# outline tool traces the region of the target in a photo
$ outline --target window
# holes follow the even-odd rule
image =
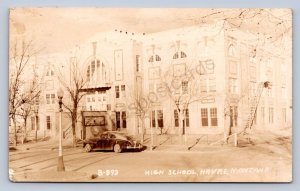
[[[156,122],[155,111],[152,111],[151,114],[151,123],[152,125],[150,126],[155,127],[156,127]]]
[[[101,60],[96,60],[96,63],[95,60],[93,60],[87,68],[86,77],[87,77],[87,81],[94,80],[100,80],[101,78],[104,79],[106,78],[105,70],[105,66],[104,64],[99,61]],[[102,69],[102,73],[101,71]]]
[[[157,127],[163,128],[163,111],[161,110],[155,110],[151,111],[151,127],[156,127],[156,123],[157,123]]]
[[[238,92],[238,90],[237,79],[233,78],[230,78],[229,80],[230,86],[230,90],[229,88],[230,93],[235,94],[239,93]]]
[[[87,81],[90,81],[90,66],[88,66],[87,73],[86,72],[87,76],[85,77],[87,77]]]
[[[177,52],[173,55],[173,59],[178,59],[180,55],[180,58],[186,58],[187,57],[186,53],[185,53],[182,51],[178,52]]]
[[[203,61],[199,61],[199,65],[197,66],[196,71],[199,72],[197,73],[201,75],[212,74],[214,73],[215,65],[214,66],[214,61],[210,59]]]
[[[46,76],[54,76],[54,72],[52,68],[49,68],[47,71]]]
[[[156,55],[155,56],[155,60],[157,61],[161,61],[161,60],[160,56]]]
[[[50,116],[46,116],[46,122],[47,130],[51,130],[51,125],[52,127],[51,122],[51,117]]]
[[[217,108],[210,108],[210,112],[211,122],[211,126],[218,126],[217,115]]]
[[[140,55],[136,55],[136,72],[141,72],[141,59]]]
[[[55,104],[55,94],[46,94],[46,104]]]
[[[282,108],[282,122],[285,123],[286,123],[286,108]]]
[[[269,124],[273,124],[274,122],[274,108],[270,107],[269,110]]]
[[[228,48],[228,55],[233,57],[236,56],[235,44],[234,46],[234,44],[230,44]]]
[[[94,76],[95,70],[96,66],[95,68],[95,61],[92,61],[91,66],[91,76]]]
[[[228,45],[229,43],[228,48],[228,55],[232,57],[236,57],[237,55],[237,42],[235,38],[231,37],[229,37],[228,42],[229,40]]]
[[[157,117],[158,127],[162,128],[163,126],[163,111],[161,110],[157,110]]]
[[[201,78],[200,81],[200,92],[202,93],[206,93],[207,91],[207,87],[206,78]]]
[[[116,123],[117,121],[116,126],[117,130],[123,128],[127,128],[126,117],[126,112],[124,111],[119,111],[121,112],[116,112]]]
[[[151,56],[148,61],[149,62],[154,62],[154,58],[155,57]]]
[[[92,97],[92,102],[95,102],[95,97]]]
[[[51,94],[52,105],[53,104],[55,104],[55,94]]]
[[[91,102],[91,101],[90,97],[87,97],[87,102]]]
[[[50,104],[50,94],[46,94],[46,104]]]
[[[173,56],[173,59],[178,59],[179,57],[179,55],[177,51]]]
[[[120,116],[120,112],[116,112],[116,126],[117,130],[121,128],[121,123],[120,120],[121,122]]]
[[[125,85],[121,85],[121,93],[123,98],[127,97],[126,96]]]
[[[179,119],[178,112],[175,108],[174,113],[174,121],[175,127],[179,127]]]
[[[214,77],[210,77],[209,80],[209,91],[212,92],[216,92],[216,78]]]
[[[115,88],[116,98],[120,98],[120,93],[119,86],[115,86]]]
[[[127,127],[126,124],[126,112],[122,112],[122,128],[126,128]]]
[[[157,62],[161,61],[161,57],[158,55],[153,55],[152,57],[151,55],[148,61],[148,62],[152,62],[156,61]]]
[[[207,108],[202,108],[201,111],[201,117],[202,127],[207,127],[208,125],[208,113]]]
[[[182,92],[183,94],[187,94],[188,92],[188,81],[182,81]]]

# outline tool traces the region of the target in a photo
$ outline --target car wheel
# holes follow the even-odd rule
[[[119,153],[123,150],[122,149],[120,145],[119,144],[115,144],[114,147],[114,152]]]
[[[85,150],[85,152],[91,152],[92,148],[90,144],[86,144],[84,148]]]

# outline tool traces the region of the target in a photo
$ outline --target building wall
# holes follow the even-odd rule
[[[273,85],[271,90],[264,89],[257,111],[254,127],[261,129],[286,127],[291,125],[291,77],[291,61],[284,60],[280,57],[276,57],[262,48],[258,49],[251,34],[236,30],[234,31],[227,30],[224,24],[220,22],[213,25],[195,26],[142,35],[127,34],[116,31],[98,34],[79,46],[57,57],[62,58],[52,61],[53,65],[60,65],[65,55],[70,55],[70,61],[64,62],[63,72],[71,84],[72,76],[69,62],[76,58],[83,76],[86,76],[88,69],[93,61],[99,61],[105,65],[105,69],[99,73],[105,72],[106,78],[95,78],[88,83],[86,88],[106,88],[85,95],[80,103],[78,112],[91,110],[108,111],[115,121],[113,125],[130,134],[137,134],[142,132],[142,126],[146,127],[146,133],[150,133],[150,127],[153,123],[153,118],[157,127],[161,123],[157,119],[162,109],[163,117],[163,132],[174,134],[182,134],[182,126],[175,124],[175,117],[176,103],[173,98],[180,96],[184,99],[190,99],[188,106],[189,114],[189,125],[186,129],[187,133],[194,134],[223,133],[225,125],[224,114],[230,110],[230,106],[237,107],[237,126],[243,127],[251,109],[251,99],[255,96],[259,83],[266,81],[271,81]],[[48,70],[52,67],[51,62],[45,65],[44,87],[40,107],[40,120],[41,130],[51,135],[57,135],[56,127],[47,131],[47,116],[51,116],[51,124],[57,124],[57,102],[48,104],[46,94],[55,94],[58,81],[57,76],[46,76]],[[188,81],[187,95],[182,94],[182,81]],[[77,136],[80,137],[82,128],[80,124],[81,119],[79,114]],[[213,126],[213,117],[215,110],[217,114],[217,125]],[[70,98],[66,95],[64,99],[67,104]],[[182,101],[177,104],[182,109],[183,105]],[[160,128],[155,128],[158,133],[160,133]],[[207,119],[204,117],[207,110]],[[146,115],[141,117],[142,112]],[[178,82],[179,86],[175,87]],[[143,108],[139,108],[142,104]]]

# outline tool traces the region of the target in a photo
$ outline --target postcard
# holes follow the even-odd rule
[[[285,8],[145,8],[48,8],[11,8],[9,22],[9,179],[14,182],[292,182],[292,10]]]

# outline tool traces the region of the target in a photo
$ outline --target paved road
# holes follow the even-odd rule
[[[116,181],[120,182],[125,181],[173,181],[177,182],[196,181],[204,182],[211,181],[221,182],[226,181],[287,181],[291,180],[291,156],[285,148],[277,147],[272,148],[268,147],[248,147],[243,148],[225,147],[221,149],[218,147],[213,147],[200,151],[154,151],[132,152],[117,153],[111,152],[99,152],[85,153],[79,148],[68,149],[64,151],[64,162],[66,169],[65,173],[56,173],[57,161],[57,150],[41,149],[37,149],[9,152],[9,166],[13,175],[13,179],[17,181],[89,181],[105,182]]]

